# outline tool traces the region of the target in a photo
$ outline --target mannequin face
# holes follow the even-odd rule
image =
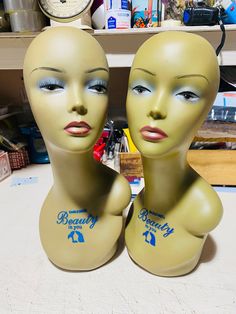
[[[133,141],[143,156],[151,157],[160,156],[171,152],[178,151],[183,147],[190,145],[191,141],[197,130],[207,114],[215,98],[218,89],[219,81],[219,69],[214,50],[204,39],[196,35],[180,32],[165,32],[152,37],[141,46],[136,55],[130,73],[127,101],[127,111],[128,123]]]
[[[92,36],[78,29],[69,27],[56,27],[40,34],[32,43],[27,52],[24,65],[24,79],[27,93],[34,116],[46,143],[50,143],[65,150],[83,152],[92,148],[100,134],[104,125],[106,117],[108,99],[107,95],[108,75],[108,67],[104,52],[100,46]]]

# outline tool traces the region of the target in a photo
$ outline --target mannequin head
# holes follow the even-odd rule
[[[24,79],[26,90],[33,114],[46,143],[67,151],[80,152],[84,152],[89,150],[93,147],[103,128],[106,117],[108,101],[107,93],[108,77],[108,66],[104,51],[95,39],[87,33],[76,28],[70,27],[56,27],[43,32],[34,39],[27,51],[24,62]]]
[[[213,103],[217,93],[219,84],[219,68],[216,55],[211,45],[204,39],[198,35],[182,32],[164,32],[151,37],[139,49],[134,59],[130,73],[127,100],[127,112],[128,122],[132,138],[142,155],[152,158],[164,156],[164,155],[177,152],[188,148],[197,130],[204,120]]]

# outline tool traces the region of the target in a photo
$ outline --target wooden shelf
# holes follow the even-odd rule
[[[162,32],[171,30],[192,32],[200,35],[207,39],[213,46],[215,48],[219,45],[222,33],[219,26],[210,26],[212,27],[204,26],[197,27],[193,26],[190,27],[184,26],[170,28],[162,27],[143,29],[106,30],[91,30],[89,31],[99,42],[103,47],[106,53],[110,67],[130,67],[134,56],[137,50],[143,42],[155,34]],[[22,69],[24,57],[26,51],[30,43],[38,33],[0,33],[0,69]],[[226,25],[226,41],[222,51],[219,57],[219,65],[236,65],[236,24],[232,25]]]
[[[188,161],[192,168],[197,172],[208,182],[213,185],[236,185],[236,150],[189,150],[188,155]]]
[[[176,31],[197,32],[221,32],[220,27],[219,25],[209,26],[187,26],[181,25],[183,26],[173,27],[163,27],[141,28],[119,29],[111,29],[93,30],[93,34],[96,36],[103,35],[133,35],[137,34],[138,35],[151,33],[149,34],[154,34],[166,31],[170,31],[172,30]],[[225,25],[226,32],[227,31],[236,31],[236,24],[232,24],[228,25]]]
[[[227,185],[231,186],[236,185],[236,150],[189,150],[188,152],[187,159],[191,167],[210,184],[215,185]],[[125,176],[132,176],[143,177],[143,171],[141,157],[140,153],[120,153],[120,169],[121,173]]]
[[[236,123],[232,123],[216,121],[205,121],[204,123],[198,131],[195,138],[195,141],[215,141],[215,142],[219,141],[226,142],[236,142]]]

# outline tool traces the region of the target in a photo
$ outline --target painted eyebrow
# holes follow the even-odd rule
[[[136,68],[132,71],[138,70],[142,71],[153,76],[156,76],[156,74],[149,71],[145,69],[141,68]]]
[[[87,73],[92,73],[98,71],[104,71],[108,73],[108,70],[105,68],[99,67],[97,68],[92,69],[84,72]]]
[[[31,73],[37,70],[47,70],[56,72],[61,73],[65,73],[65,71],[60,69],[49,67],[40,67],[33,69],[31,72]]]
[[[56,72],[60,73],[64,73],[67,71],[59,69],[50,67],[39,67],[34,69],[31,72],[31,73],[37,70],[47,70]],[[103,67],[99,68],[95,68],[87,71],[84,73],[92,73],[96,71],[100,71],[102,70],[107,72],[109,71],[105,68],[101,68]]]
[[[178,79],[190,77],[201,77],[204,78],[209,84],[209,81],[206,76],[199,74],[189,74],[187,75],[182,75],[175,77]]]

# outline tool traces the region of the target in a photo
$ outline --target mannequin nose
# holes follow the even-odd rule
[[[163,109],[162,111],[161,108],[156,108],[158,107],[154,108],[148,112],[147,116],[150,117],[154,120],[162,120],[166,118],[166,113]]]
[[[80,115],[86,115],[88,111],[85,105],[83,100],[83,96],[79,90],[75,90],[72,97],[70,99],[68,105],[68,112],[70,113],[75,112]]]
[[[158,109],[156,107],[155,109],[150,111],[148,115],[150,117],[155,120],[165,119],[166,118],[166,114]]]
[[[165,91],[160,91],[153,100],[150,107],[149,106],[149,110],[147,114],[148,117],[153,119],[154,120],[161,120],[166,118],[167,114],[167,104],[168,100],[166,99],[166,95]]]
[[[86,107],[83,105],[77,105],[79,104],[73,106],[71,111],[73,112],[73,111],[78,113],[80,115],[86,115],[88,111]]]

